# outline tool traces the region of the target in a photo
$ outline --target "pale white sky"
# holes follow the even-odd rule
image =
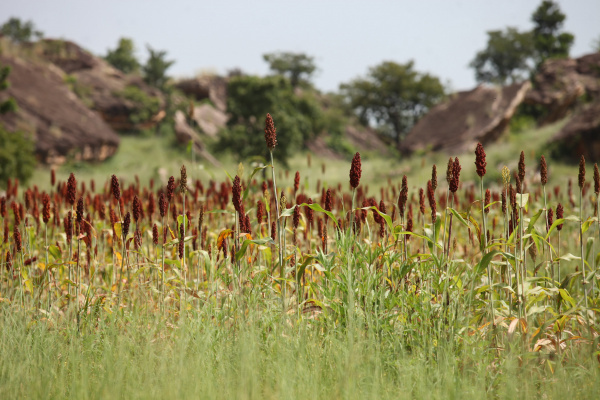
[[[456,90],[469,89],[475,85],[474,74],[468,65],[478,51],[484,48],[487,38],[486,31],[514,26],[522,30],[531,29],[530,16],[542,0],[421,0],[403,1],[304,0],[298,1],[271,0],[261,1],[235,0],[192,1],[187,0],[153,1],[147,0],[0,0],[0,24],[12,16],[31,21],[49,37],[71,39],[96,54],[104,55],[108,49],[116,47],[119,37],[131,37],[137,46],[139,59],[146,59],[145,44],[168,52],[168,58],[177,61],[169,72],[176,77],[191,76],[203,69],[223,73],[237,66],[248,73],[265,74],[269,71],[261,55],[273,51],[304,52],[315,57],[320,70],[313,81],[322,90],[337,90],[339,84],[365,74],[369,68],[387,59],[402,63],[415,59],[417,70],[433,73]],[[579,56],[590,52],[593,40],[600,38],[600,0],[559,0],[560,8],[567,16],[564,29],[576,35],[572,55]]]

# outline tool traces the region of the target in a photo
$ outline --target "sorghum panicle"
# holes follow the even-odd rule
[[[175,181],[173,176],[171,176],[168,181],[166,195],[167,203],[170,203],[172,200],[174,192],[175,186]]]
[[[524,182],[525,174],[525,164],[524,153],[525,152],[521,151],[518,166],[518,176],[522,184],[523,180]]]
[[[352,162],[350,172],[350,184],[352,189],[356,189],[359,185],[362,173],[362,170],[360,153],[357,152],[354,156]]]
[[[71,173],[68,179],[67,186],[67,200],[69,204],[74,205],[76,198],[76,181],[75,177],[73,173]]]
[[[585,175],[586,171],[585,166],[585,159],[583,155],[581,155],[579,166],[578,183],[581,190],[583,190],[583,188],[585,184]]]
[[[460,163],[458,158],[456,157],[453,164],[452,173],[452,178],[450,184],[450,190],[453,194],[454,193],[458,190],[461,167]]]
[[[600,174],[597,163],[595,163],[594,166],[594,191],[597,197],[600,192]]]
[[[159,210],[161,217],[164,217],[166,215],[167,209],[167,204],[165,196],[163,192],[160,192],[159,197]]]
[[[272,118],[269,112],[266,117],[265,124],[265,139],[267,147],[271,152],[275,148],[277,144],[276,133],[276,129]]]
[[[120,200],[121,194],[119,182],[117,177],[113,174],[111,178],[111,191],[116,201],[119,202]]]
[[[478,143],[475,152],[476,158],[475,162],[476,168],[477,173],[479,177],[483,177],[486,173],[486,164],[487,166],[486,158],[486,154],[484,149],[481,143]]]
[[[49,224],[48,223],[50,219],[50,198],[48,194],[44,193],[42,197],[43,206],[43,210],[42,214],[43,216],[43,220],[45,224]]]
[[[559,203],[556,208],[556,218],[558,219],[562,219],[564,214],[564,210],[562,205],[563,204]],[[562,230],[563,225],[562,223],[556,226],[558,231]]]
[[[124,218],[122,229],[123,238],[126,239],[127,235],[128,235],[131,221],[131,217],[130,212],[127,212]]]
[[[540,165],[540,176],[542,185],[546,185],[548,180],[548,176],[547,165],[544,155],[541,156]]]

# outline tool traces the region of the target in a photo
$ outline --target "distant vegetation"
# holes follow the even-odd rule
[[[563,58],[569,56],[569,51],[574,42],[574,35],[561,30],[567,15],[561,12],[558,4],[553,1],[543,1],[530,17],[535,27],[530,31],[521,32],[510,26],[504,31],[497,30],[488,32],[488,38],[487,47],[478,53],[470,65],[475,71],[475,75],[478,82],[502,84],[528,79],[544,61],[550,58]]]

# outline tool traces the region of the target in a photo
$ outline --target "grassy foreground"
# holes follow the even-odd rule
[[[4,233],[0,249],[0,398],[141,398],[321,398],[325,399],[440,398],[596,398],[600,390],[599,316],[600,312],[600,223],[597,217],[600,173],[577,174],[576,169],[550,163],[550,178],[546,184],[535,153],[517,163],[516,143],[509,142],[489,151],[487,175],[477,175],[473,154],[463,155],[444,171],[446,159],[415,158],[394,164],[372,159],[363,164],[360,185],[354,180],[361,163],[337,161],[308,168],[306,157],[292,159],[291,169],[304,163],[308,169],[298,168],[298,178],[268,164],[266,174],[247,166],[228,177],[192,167],[167,183],[160,175],[176,175],[185,158],[169,149],[162,160],[154,138],[135,146],[124,146],[122,153],[98,169],[80,165],[71,176],[60,169],[55,180],[40,175],[29,189],[12,185],[0,205]],[[165,171],[134,166],[143,158],[159,162]],[[429,162],[437,163],[438,180]]]
[[[78,334],[74,324],[54,325],[43,319],[32,320],[30,315],[15,313],[3,306],[0,318],[1,333],[0,340],[0,398],[92,399],[109,398],[137,399],[204,398],[278,399],[297,398],[330,399],[439,398],[480,399],[486,397],[507,399],[524,398],[594,398],[600,390],[600,376],[596,362],[582,354],[571,354],[579,361],[554,369],[541,356],[521,355],[519,341],[515,339],[514,351],[510,351],[499,361],[491,344],[480,338],[462,333],[457,340],[436,343],[432,336],[420,337],[421,347],[415,348],[400,332],[365,324],[351,335],[333,321],[307,321],[297,324],[281,317],[280,311],[251,311],[248,315],[225,318],[214,310],[194,311],[174,325],[140,309],[123,316],[105,315]]]

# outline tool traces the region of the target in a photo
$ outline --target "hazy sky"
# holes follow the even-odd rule
[[[475,86],[474,73],[468,66],[478,50],[484,49],[487,38],[486,31],[513,26],[523,30],[531,29],[530,16],[542,0],[448,0],[376,1],[327,0],[265,1],[233,0],[193,1],[179,0],[161,1],[139,0],[0,0],[0,23],[12,16],[31,21],[49,37],[71,39],[97,55],[104,55],[109,48],[115,48],[120,36],[134,39],[139,59],[146,60],[145,44],[168,52],[168,57],[176,62],[169,72],[176,77],[191,76],[203,70],[211,70],[222,74],[236,66],[248,73],[266,74],[268,70],[261,54],[276,51],[304,52],[315,57],[319,70],[314,81],[321,90],[336,90],[339,84],[365,74],[369,68],[387,59],[402,63],[415,59],[417,70],[433,73],[454,89],[467,89]],[[558,3],[567,17],[564,29],[576,35],[572,55],[578,56],[591,52],[593,39],[600,39],[600,0],[563,0]]]

